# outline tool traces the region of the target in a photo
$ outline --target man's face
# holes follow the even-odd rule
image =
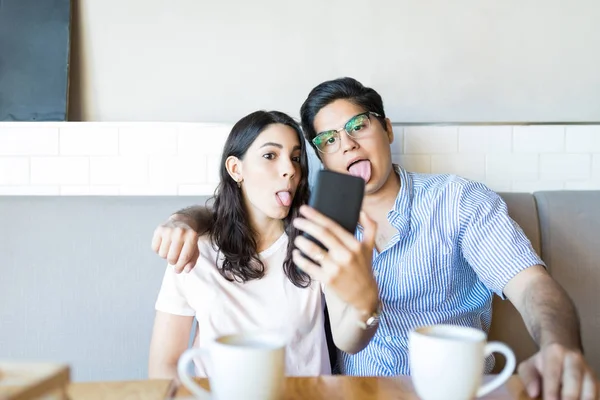
[[[321,142],[324,152],[318,152],[325,167],[330,170],[362,177],[366,182],[366,195],[375,193],[387,182],[392,170],[391,152],[390,145],[393,140],[393,133],[390,121],[386,119],[387,132],[383,127],[381,119],[361,107],[346,100],[336,100],[320,110],[315,117],[313,125],[317,134],[329,131],[339,131],[337,135],[326,134],[318,138],[330,139],[326,142]],[[350,137],[343,128],[350,130],[355,137]]]

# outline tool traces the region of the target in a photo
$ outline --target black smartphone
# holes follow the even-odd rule
[[[327,170],[319,170],[317,177],[316,185],[309,199],[309,206],[310,206],[331,219],[336,222],[349,232],[354,234],[357,226],[365,189],[365,181],[361,178],[350,175]],[[326,247],[313,237],[303,231],[304,236],[318,245],[323,249],[327,251]]]

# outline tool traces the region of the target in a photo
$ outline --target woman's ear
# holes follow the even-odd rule
[[[242,161],[234,156],[229,156],[225,162],[225,166],[229,174],[233,180],[239,183],[243,180],[242,165]]]

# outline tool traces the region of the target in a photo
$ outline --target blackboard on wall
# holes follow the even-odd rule
[[[0,121],[67,121],[71,17],[71,0],[0,0]]]

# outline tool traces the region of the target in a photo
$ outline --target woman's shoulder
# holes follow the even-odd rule
[[[203,246],[210,245],[211,243],[211,235],[207,233],[207,234],[200,235],[198,238],[198,244],[199,246]]]
[[[198,242],[198,247],[201,257],[206,256],[211,259],[215,259],[218,253],[218,249],[213,240],[210,234],[199,235]]]

